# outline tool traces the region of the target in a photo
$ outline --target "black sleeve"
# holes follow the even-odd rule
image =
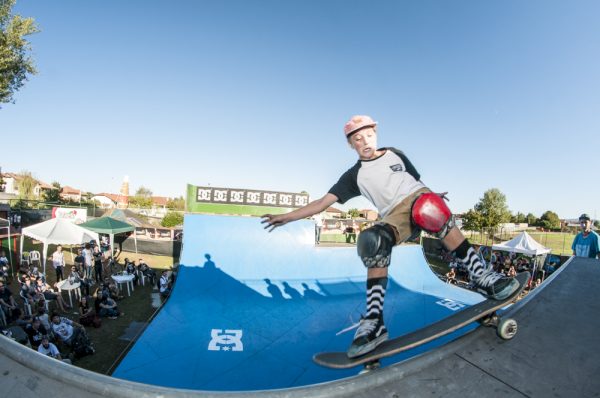
[[[338,198],[338,202],[342,204],[351,199],[357,196],[361,195],[357,182],[358,172],[360,168],[360,160],[355,165],[344,173],[340,178],[337,183],[330,188],[329,193],[333,194]]]
[[[420,179],[420,175],[414,166],[403,152],[395,148],[387,148],[390,150],[394,153],[399,156],[405,165],[406,169],[406,173],[407,172],[417,181],[421,180]]]

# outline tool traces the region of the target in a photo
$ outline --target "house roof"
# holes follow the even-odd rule
[[[122,195],[117,194],[103,193],[99,193],[94,195],[95,196],[103,196],[108,198],[114,202],[118,202],[118,198]]]
[[[69,186],[65,186],[61,188],[61,194],[66,194],[77,195],[81,194],[81,190]]]
[[[171,199],[168,197],[156,196],[152,196],[151,199],[152,199],[152,203],[161,206],[166,206],[167,202]]]
[[[1,176],[3,178],[11,178],[15,180],[20,180],[24,177],[20,174],[9,172],[5,173],[2,173]],[[37,183],[43,189],[51,189],[55,188],[51,185],[45,182],[35,178],[34,179]]]

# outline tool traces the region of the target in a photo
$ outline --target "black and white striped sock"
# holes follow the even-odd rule
[[[470,244],[466,238],[455,250],[454,252],[456,256],[461,262],[468,272],[471,281],[477,281],[481,277],[485,270],[485,266],[477,254],[475,250]]]
[[[388,278],[384,277],[385,278],[373,278],[367,280],[367,308],[365,318],[370,319],[374,319],[382,316],[385,295],[387,286]]]

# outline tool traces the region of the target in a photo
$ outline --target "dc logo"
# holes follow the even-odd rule
[[[440,305],[449,309],[453,311],[456,311],[461,309],[465,307],[465,305],[455,301],[448,299],[442,299],[444,300],[437,301],[436,304]]]
[[[241,340],[243,334],[242,330],[233,330],[211,329],[211,340],[208,346],[208,350],[213,351],[243,351],[243,344]]]
[[[404,169],[402,164],[397,164],[389,166],[392,171],[395,172],[399,172],[404,170]]]

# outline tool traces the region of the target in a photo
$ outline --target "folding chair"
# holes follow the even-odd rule
[[[41,267],[41,259],[39,251],[31,251],[29,254],[29,263],[33,266],[35,261],[38,265],[39,266]]]
[[[22,267],[25,263],[28,267],[30,264],[30,259],[29,261],[30,255],[30,253],[28,252],[22,252],[20,262],[20,263]]]

